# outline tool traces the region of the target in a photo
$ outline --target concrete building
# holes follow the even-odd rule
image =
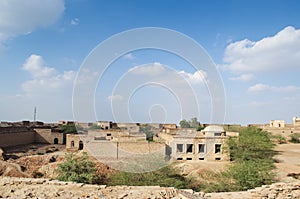
[[[172,149],[171,157],[175,159],[180,161],[184,160],[191,161],[229,161],[229,154],[224,150],[228,137],[223,127],[219,126],[207,126],[204,130],[200,131],[196,131],[195,129],[182,129],[178,131],[176,135],[173,136],[173,140],[169,143]]]
[[[272,120],[271,119],[270,124],[271,129],[272,127],[277,128],[284,128],[285,126],[285,121],[283,120]]]
[[[112,128],[112,122],[110,121],[98,121],[97,123],[97,127],[98,126],[102,129],[106,129],[107,130]]]
[[[128,131],[133,133],[137,133],[140,132],[140,124],[138,123],[117,123],[117,127],[123,131]]]
[[[293,125],[296,127],[300,127],[300,118],[298,117],[293,117]]]

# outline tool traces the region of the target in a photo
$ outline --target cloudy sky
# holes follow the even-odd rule
[[[300,116],[300,3],[296,0],[232,1],[185,1],[159,0],[147,1],[131,0],[127,1],[117,0],[108,1],[78,0],[0,0],[0,65],[1,69],[0,88],[0,121],[32,120],[34,107],[37,107],[37,119],[46,122],[61,120],[110,120],[122,122],[168,122],[177,123],[183,118],[198,117],[202,123],[211,123],[214,114],[224,115],[223,119],[217,122],[248,124],[253,123],[268,123],[270,119],[283,119],[290,124],[293,116]],[[203,51],[212,59],[222,84],[216,82],[217,90],[210,88],[216,81],[205,63],[196,66],[179,55],[168,51],[151,48],[135,50],[120,55],[113,51],[127,42],[136,42],[134,37],[131,41],[123,41],[109,47],[111,52],[95,56],[93,71],[84,67],[94,49],[112,36],[131,29],[145,27],[156,27],[174,30],[187,36],[203,47]],[[101,72],[102,63],[99,58],[109,57],[109,53],[114,53],[115,59]],[[85,110],[90,110],[94,117],[85,116]],[[178,41],[165,39],[163,42],[174,44]],[[81,93],[74,96],[73,91],[80,87]],[[148,35],[147,40],[152,41],[152,37]],[[84,89],[79,86],[86,82]],[[224,101],[225,108],[221,109]]]

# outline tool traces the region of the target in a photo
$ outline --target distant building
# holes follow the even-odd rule
[[[284,128],[285,126],[285,121],[283,120],[271,120],[270,123],[270,127],[280,128]]]
[[[204,130],[200,131],[196,131],[195,129],[184,129],[178,130],[177,134],[173,136],[173,139],[170,145],[171,145],[172,151],[171,156],[175,159],[180,161],[184,160],[191,161],[216,161],[214,160],[221,161],[229,161],[229,154],[224,150],[228,136],[226,136],[226,132],[223,127],[214,125],[212,126],[207,126]]]
[[[298,117],[293,117],[293,125],[297,127],[300,127],[300,118]]]

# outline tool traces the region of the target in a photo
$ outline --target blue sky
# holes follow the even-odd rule
[[[59,0],[0,0],[0,66],[2,71],[0,81],[0,121],[32,120],[34,107],[38,109],[37,118],[42,121],[73,120],[72,97],[74,83],[80,67],[91,51],[100,43],[114,35],[133,28],[156,27],[171,29],[182,33],[193,39],[201,45],[216,64],[224,85],[226,97],[226,110],[225,123],[267,123],[272,119],[284,119],[289,124],[293,116],[300,116],[300,82],[299,78],[300,66],[300,2],[295,0],[283,1],[276,0],[254,1],[178,1],[164,0],[141,1]],[[134,122],[168,122],[177,123],[183,118],[198,117],[202,123],[209,123],[212,112],[211,97],[207,84],[209,77],[208,71],[202,70],[197,71],[187,62],[174,54],[154,49],[146,49],[132,52],[120,58],[111,65],[100,79],[96,73],[87,73],[87,76],[98,78],[99,82],[95,91],[95,111],[97,120],[108,120],[129,121],[123,114],[127,111]],[[181,100],[179,105],[171,91],[157,84],[145,86],[135,91],[127,90],[132,95],[129,100],[121,95],[121,91],[128,89],[133,82],[139,82],[138,78],[173,86]],[[189,94],[196,95],[194,100]],[[182,107],[186,110],[183,114]],[[178,77],[183,78],[174,81]]]

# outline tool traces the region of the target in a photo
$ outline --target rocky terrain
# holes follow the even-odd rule
[[[68,151],[63,146],[59,145],[29,145],[27,146],[17,147],[10,149],[6,149],[5,153],[0,147],[0,176],[15,177],[20,177],[37,178],[41,177],[50,178],[56,178],[55,170],[59,164],[65,161],[65,155]],[[94,161],[96,165],[97,173],[100,174],[107,174],[115,172],[107,166],[97,161],[93,157],[89,158]],[[80,152],[76,152],[77,156],[81,154]]]
[[[77,198],[91,198],[96,199],[105,198],[128,199],[137,199],[135,198],[144,199],[165,199],[172,198],[176,199],[197,198],[208,198],[225,199],[238,198],[236,199],[245,198],[269,198],[296,199],[300,198],[300,181],[288,183],[277,183],[242,192],[214,193],[193,192],[192,190],[180,190],[170,187],[166,188],[157,186],[118,186],[110,187],[103,185],[88,185],[80,183],[66,182],[61,182],[56,180],[23,178],[5,177],[0,177],[0,198],[14,198],[18,199],[25,198]]]

